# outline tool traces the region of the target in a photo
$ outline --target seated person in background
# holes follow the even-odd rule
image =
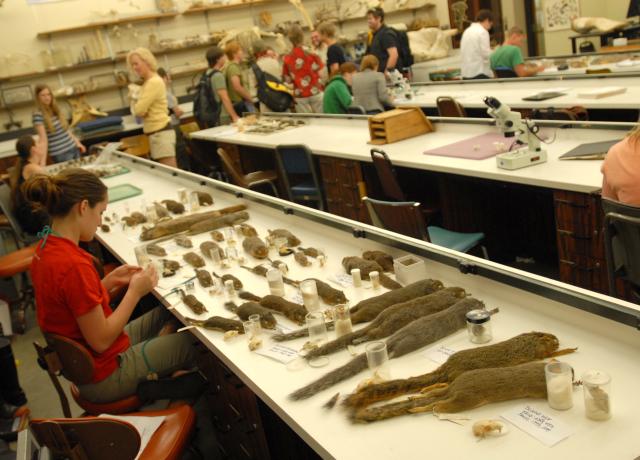
[[[524,32],[520,27],[514,26],[509,29],[507,33],[507,37],[502,46],[498,47],[490,56],[490,60],[491,68],[499,79],[499,71],[512,71],[518,77],[526,77],[533,76],[545,69],[541,66],[535,66],[533,67],[525,65],[520,46],[525,38]]]
[[[329,77],[331,77],[338,72],[340,65],[347,61],[344,49],[339,45],[338,45],[335,37],[336,31],[336,27],[333,23],[327,22],[323,22],[317,28],[321,40],[327,47],[327,53],[326,66]]]
[[[37,174],[47,174],[44,168],[46,157],[46,153],[40,144],[36,143],[33,137],[28,134],[19,138],[16,143],[16,149],[18,154],[18,158],[10,178],[12,211],[23,231],[29,234],[34,235],[41,231],[45,225],[48,225],[50,219],[46,211],[33,206],[30,202],[25,199],[22,189],[22,184],[31,177]]]
[[[378,59],[373,55],[365,55],[362,60],[360,67],[361,71],[353,75],[351,87],[353,94],[353,105],[362,106],[365,110],[367,114],[374,114],[379,113],[385,110],[385,106],[393,106],[393,102],[387,90],[386,84],[386,80],[383,73],[377,71],[379,64]]]
[[[232,41],[225,46],[225,51],[228,61],[224,71],[227,85],[227,90],[235,111],[240,116],[245,112],[255,112],[255,107],[249,90],[249,86],[245,80],[244,73],[242,69],[241,64],[244,58],[244,51],[238,42]]]
[[[333,76],[330,80],[325,89],[323,100],[323,112],[329,114],[345,114],[352,101],[352,96],[348,87],[352,84],[352,79],[357,70],[355,65],[351,62],[344,62],[339,69],[339,73]]]
[[[612,199],[633,206],[640,207],[640,125],[629,133],[626,138],[611,147],[608,152],[602,165],[601,170],[603,176],[602,197]]]

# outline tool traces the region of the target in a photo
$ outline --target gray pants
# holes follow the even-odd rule
[[[124,329],[130,339],[131,347],[118,356],[119,365],[109,377],[97,383],[79,386],[80,392],[84,398],[95,403],[112,402],[133,395],[139,383],[146,380],[150,374],[155,373],[161,378],[169,375],[178,370],[193,368],[195,364],[196,352],[194,347],[196,340],[188,331],[160,336],[156,336],[167,321],[173,317],[164,307],[158,307],[129,323]]]
[[[323,113],[323,93],[322,93],[306,98],[295,98],[295,109],[297,113]]]

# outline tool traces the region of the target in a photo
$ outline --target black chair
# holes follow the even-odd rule
[[[347,114],[357,114],[366,115],[367,113],[363,106],[359,105],[352,105],[347,108]]]
[[[579,44],[579,53],[592,53],[596,51],[594,43],[591,41],[585,41]]]
[[[640,299],[640,207],[632,206],[609,199],[603,197],[602,204],[605,215],[604,222],[604,239],[610,294],[618,297],[616,278],[620,278],[631,284],[636,301]]]
[[[306,145],[300,144],[298,145],[280,145],[276,146],[276,158],[281,177],[284,183],[288,200],[294,202],[306,202],[313,201],[317,203],[318,209],[324,210],[324,202],[322,190],[311,152]]]
[[[509,68],[497,68],[493,70],[497,78],[517,78],[518,76],[515,71]]]

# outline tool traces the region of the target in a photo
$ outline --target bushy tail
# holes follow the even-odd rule
[[[272,337],[273,340],[280,342],[292,340],[299,338],[308,337],[308,328],[303,328],[289,333],[274,334]]]
[[[366,354],[361,354],[356,357],[346,364],[330,372],[319,379],[297,390],[289,396],[291,399],[296,400],[306,399],[316,394],[321,391],[326,389],[359,373],[367,368],[367,361]]]
[[[307,360],[334,353],[343,349],[348,345],[352,344],[357,339],[367,334],[368,326],[359,330],[342,336],[321,346],[310,351],[305,357]]]
[[[379,276],[380,281],[381,285],[388,289],[392,290],[402,288],[402,285],[392,279],[388,276],[382,273]]]

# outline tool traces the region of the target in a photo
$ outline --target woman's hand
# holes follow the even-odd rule
[[[146,269],[134,273],[129,282],[129,289],[140,298],[149,293],[154,288],[155,288],[158,282],[158,274],[153,264],[149,264]]]
[[[80,142],[77,143],[77,148],[78,148],[81,154],[87,153],[86,152],[87,150],[85,146]]]
[[[142,271],[141,267],[130,265],[125,264],[118,267],[111,272],[107,275],[105,277],[102,282],[105,287],[109,292],[115,289],[129,284],[132,277],[135,273]]]

